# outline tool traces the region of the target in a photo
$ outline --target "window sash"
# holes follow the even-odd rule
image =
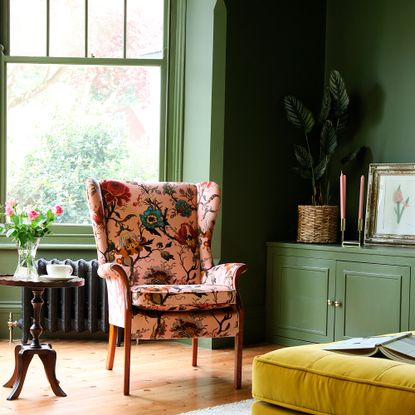
[[[0,12],[3,17],[2,20],[3,32],[1,37],[3,46],[6,46],[7,55],[12,56],[19,56],[14,54],[10,53],[10,0],[2,1]],[[84,21],[82,22],[84,27],[84,55],[78,57],[87,57],[90,55],[89,38],[91,22],[93,22],[90,17],[90,0],[84,0]],[[129,12],[129,1],[135,1],[133,0],[122,0],[122,24],[123,28],[122,32],[123,38],[123,51],[121,59],[127,59],[128,41],[128,31],[127,31]],[[42,57],[50,57],[51,24],[51,0],[45,0],[44,16],[45,20],[45,49],[45,53]],[[163,49],[162,51],[164,56],[166,50],[166,41],[168,38],[168,27],[170,3],[171,0],[164,0],[164,6]],[[180,4],[184,0],[179,0]]]
[[[109,58],[71,57],[51,57],[11,56],[3,53],[8,51],[8,30],[9,26],[8,13],[8,1],[2,2],[2,31],[0,35],[5,48],[0,45],[0,98],[1,102],[0,117],[0,203],[4,207],[6,193],[6,179],[7,114],[6,97],[7,63],[88,65],[137,66],[159,66],[161,71],[160,146],[160,180],[181,180],[182,174],[183,122],[184,51],[185,36],[186,0],[165,0],[164,21],[163,57],[159,59]],[[52,228],[52,234],[45,237],[43,242],[53,244],[95,244],[91,225],[55,224]],[[1,235],[0,244],[6,244],[10,241]]]

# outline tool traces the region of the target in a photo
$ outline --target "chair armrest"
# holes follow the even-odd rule
[[[99,265],[97,272],[100,277],[105,279],[114,277],[114,275],[117,275],[117,279],[119,275],[124,275],[126,279],[127,277],[127,282],[129,281],[130,273],[131,273],[129,267],[124,266],[120,264],[113,262],[106,262],[104,263]]]
[[[226,263],[224,264],[220,264],[209,269],[209,270],[202,272],[202,284],[223,285],[227,286],[236,290],[238,289],[239,278],[247,269],[247,265],[243,263]]]
[[[126,312],[131,312],[132,308],[128,274],[129,274],[128,268],[115,263],[104,263],[99,266],[98,271],[98,275],[106,280],[108,295],[109,323],[121,327],[125,327],[125,316]]]

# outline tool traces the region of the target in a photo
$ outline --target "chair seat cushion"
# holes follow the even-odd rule
[[[253,364],[253,396],[257,399],[270,403],[310,414],[363,415],[389,415],[393,414],[408,415],[415,413],[415,365],[398,362],[382,358],[355,356],[322,350],[323,345],[308,345],[280,349],[255,358]]]
[[[191,285],[143,285],[133,287],[132,298],[132,304],[142,309],[162,311],[181,311],[223,308],[236,304],[236,291],[226,286],[202,284],[193,284]]]
[[[132,322],[131,335],[133,339],[169,339],[192,338],[201,338],[234,337],[239,331],[240,317],[238,311],[235,306],[226,308],[202,310],[183,312],[179,311],[165,312],[161,312],[150,310],[146,310],[134,307],[133,311],[134,315]]]

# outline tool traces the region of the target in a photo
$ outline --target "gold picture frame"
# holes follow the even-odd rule
[[[415,246],[415,163],[396,163],[392,164],[382,163],[373,163],[369,165],[368,188],[365,227],[365,244],[372,245],[382,245]]]

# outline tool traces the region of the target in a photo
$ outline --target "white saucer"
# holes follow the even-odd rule
[[[76,277],[72,275],[68,276],[57,276],[45,274],[46,275],[40,275],[40,279],[41,278],[48,281],[65,281],[70,280],[75,278]]]

